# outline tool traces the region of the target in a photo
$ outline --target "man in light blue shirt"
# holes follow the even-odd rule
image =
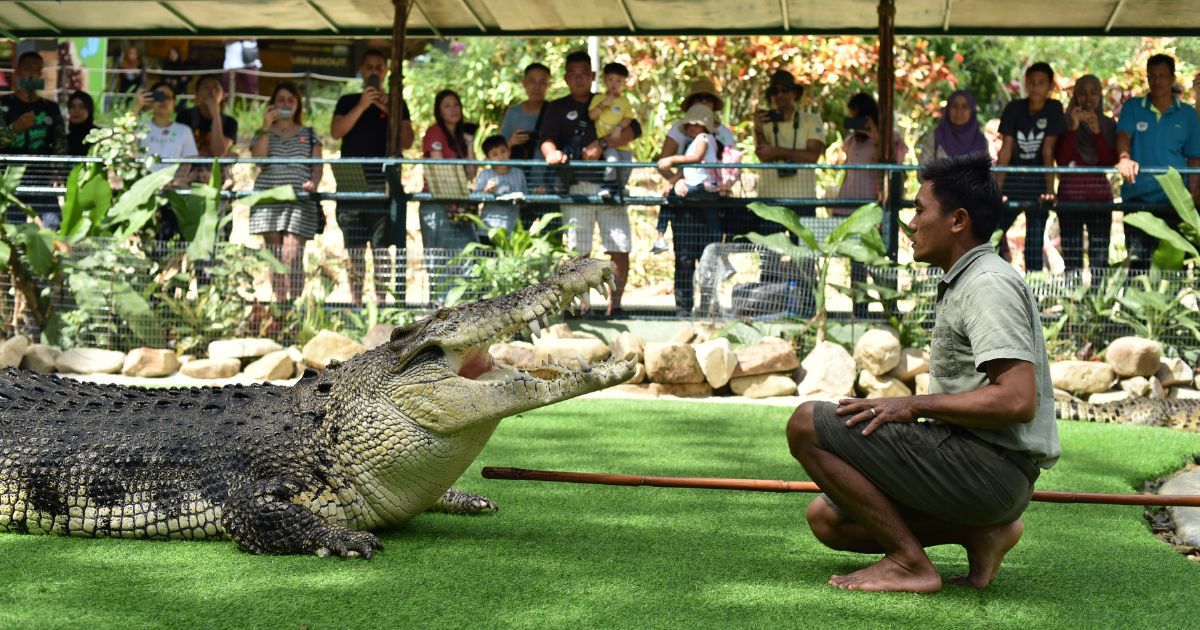
[[[1138,176],[1141,167],[1176,167],[1200,166],[1200,121],[1194,108],[1176,98],[1171,92],[1175,83],[1174,58],[1159,53],[1149,58],[1147,65],[1148,95],[1126,101],[1122,107],[1117,127],[1116,147],[1118,158],[1117,168],[1126,180],[1122,188],[1122,201],[1128,203],[1168,204],[1168,200],[1161,186],[1153,176]],[[1154,238],[1134,228],[1126,226],[1133,268],[1148,269],[1151,254],[1156,242]],[[1177,230],[1180,222],[1178,214],[1169,208],[1153,212]],[[1194,199],[1200,194],[1200,179],[1192,175],[1189,180]]]

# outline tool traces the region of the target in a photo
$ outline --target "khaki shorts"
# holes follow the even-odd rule
[[[846,418],[836,415],[836,404],[819,402],[814,409],[814,427],[821,447],[835,454],[861,472],[878,488],[901,505],[946,522],[967,525],[990,525],[1008,522],[1018,518],[1028,505],[1039,469],[1022,455],[985,442],[961,427],[940,422],[890,423],[881,426],[869,436],[860,435],[866,423],[845,427]],[[822,495],[843,522],[852,522],[852,517],[829,497]]]
[[[590,255],[593,246],[594,230],[598,224],[603,251],[607,253],[627,253],[631,251],[631,228],[627,208],[621,205],[562,205],[563,219],[566,228],[566,245],[582,256]],[[595,195],[601,190],[600,184],[584,182],[573,184],[570,188],[570,194]]]

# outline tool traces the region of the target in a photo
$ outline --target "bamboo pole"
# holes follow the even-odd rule
[[[533,470],[508,467],[483,467],[482,476],[488,479],[559,482],[604,485],[733,490],[786,493],[796,492],[815,493],[822,491],[814,482],[796,481],[725,478],[672,477],[605,473],[590,473],[559,471]],[[1090,493],[1058,491],[1034,491],[1032,500],[1037,502],[1186,507],[1200,507],[1200,495],[1165,495]]]

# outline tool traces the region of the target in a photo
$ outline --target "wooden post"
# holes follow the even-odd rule
[[[879,27],[879,48],[878,79],[880,122],[881,162],[891,164],[895,162],[894,147],[894,107],[895,69],[894,41],[895,37],[895,0],[880,0],[878,5]],[[895,260],[898,248],[898,232],[899,228],[898,203],[903,194],[902,177],[893,177],[889,171],[882,177],[881,198],[884,207],[883,236],[890,257]],[[897,189],[893,191],[893,183]]]
[[[402,151],[401,136],[403,93],[403,64],[405,48],[406,26],[410,8],[410,0],[393,0],[394,10],[394,18],[390,61],[388,121],[389,125],[387,152],[389,157],[399,157]]]

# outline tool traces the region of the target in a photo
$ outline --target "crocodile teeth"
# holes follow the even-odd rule
[[[580,353],[576,353],[576,360],[577,360],[581,370],[585,372],[590,372],[592,369],[587,360]]]
[[[528,321],[528,325],[533,334],[536,335],[540,333],[541,327],[536,319],[532,319]]]
[[[616,293],[616,288],[615,277],[609,276],[606,281],[606,285],[610,293]]]

